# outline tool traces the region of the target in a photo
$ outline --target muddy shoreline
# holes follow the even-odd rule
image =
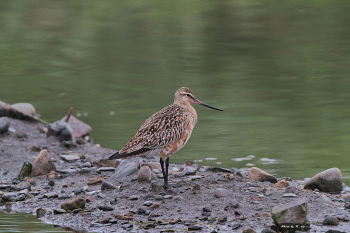
[[[190,231],[207,232],[240,232],[251,229],[257,232],[267,231],[273,224],[271,207],[304,198],[307,200],[307,218],[310,223],[311,232],[325,232],[329,230],[336,230],[340,232],[348,232],[350,228],[350,211],[344,207],[346,197],[350,195],[348,186],[339,194],[333,194],[303,189],[303,181],[288,180],[289,187],[278,187],[269,181],[261,182],[249,179],[247,170],[213,168],[191,164],[184,169],[185,164],[170,164],[170,187],[167,191],[162,188],[163,181],[160,173],[155,168],[150,181],[138,181],[139,164],[135,167],[135,163],[147,162],[132,158],[126,163],[124,172],[133,174],[124,177],[116,176],[120,169],[112,167],[99,167],[99,161],[114,152],[91,142],[83,142],[73,146],[65,144],[55,137],[45,135],[45,123],[24,121],[8,118],[12,129],[8,132],[0,135],[0,175],[0,196],[10,193],[19,198],[0,202],[0,209],[5,211],[20,212],[37,215],[44,222],[84,232],[186,232]],[[48,150],[57,170],[56,174],[37,176],[21,181],[14,179],[18,174],[23,163],[27,161],[32,163],[42,149]],[[86,202],[84,208],[67,211],[62,210],[61,205],[66,202],[80,197]],[[329,215],[338,219],[338,225],[325,225],[324,221]],[[73,155],[80,155],[80,158],[69,162],[63,159],[62,155]],[[284,179],[277,176],[277,180]]]

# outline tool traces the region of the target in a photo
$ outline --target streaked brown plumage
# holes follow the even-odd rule
[[[165,183],[164,187],[167,188],[168,178],[169,157],[174,153],[181,149],[187,142],[197,121],[197,113],[191,104],[194,103],[198,104],[217,110],[222,111],[222,110],[208,105],[197,99],[195,97],[191,89],[186,87],[182,87],[176,91],[175,96],[174,103],[164,108],[147,119],[133,138],[119,151],[111,156],[110,159],[123,158],[134,156],[148,155],[159,156]],[[163,158],[166,158],[166,168],[164,171],[164,163]]]

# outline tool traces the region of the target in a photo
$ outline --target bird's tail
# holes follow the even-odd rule
[[[121,153],[119,153],[119,151],[115,153],[110,156],[109,157],[108,159],[110,160],[115,159],[119,159],[135,156],[139,156],[146,152],[152,150],[149,148],[141,148],[141,149],[128,153],[127,152]]]

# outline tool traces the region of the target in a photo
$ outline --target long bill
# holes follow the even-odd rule
[[[220,109],[209,105],[197,99],[194,99],[194,103],[207,107],[215,110],[222,111],[224,110],[222,109]]]

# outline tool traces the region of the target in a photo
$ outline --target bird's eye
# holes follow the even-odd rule
[[[187,94],[188,97],[192,97],[191,94]]]

